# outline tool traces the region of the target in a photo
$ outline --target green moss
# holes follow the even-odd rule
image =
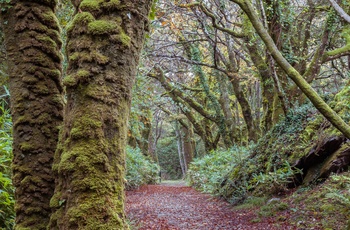
[[[22,142],[20,145],[20,149],[23,151],[30,151],[35,150],[35,146],[33,146],[33,144],[29,142]]]
[[[31,183],[40,184],[43,182],[42,179],[42,178],[35,176],[26,176],[21,182],[21,184],[26,185],[33,184]]]
[[[91,55],[96,62],[101,65],[105,65],[109,62],[109,58],[106,56],[101,54],[101,53],[94,51],[96,52],[92,52]]]
[[[109,34],[117,30],[118,26],[116,22],[104,20],[97,20],[90,22],[88,25],[88,32],[94,35],[98,35]]]
[[[90,85],[86,88],[85,92],[86,96],[88,96],[95,99],[103,101],[107,103],[114,103],[114,100],[108,96],[110,95],[110,94],[105,86],[91,85]]]
[[[102,9],[106,9],[110,10],[117,9],[121,8],[120,1],[118,0],[112,0],[108,1],[102,0],[83,0],[80,5],[80,9],[84,11],[99,11]]]
[[[71,62],[77,61],[79,57],[79,53],[77,52],[75,52],[68,57]]]
[[[49,77],[50,76],[52,78],[56,79],[60,78],[61,74],[61,71],[57,69],[51,69],[49,70],[45,70],[45,71]]]
[[[63,84],[66,86],[72,86],[76,85],[77,81],[75,77],[71,75],[67,75],[63,80]]]
[[[131,39],[124,31],[120,30],[120,33],[117,35],[115,35],[116,40],[121,42],[124,46],[129,47],[130,47],[131,41]]]
[[[59,24],[59,22],[56,16],[53,12],[54,11],[47,11],[44,13],[38,15],[40,15],[42,19],[45,24],[49,24],[55,26],[59,27],[58,26]],[[57,31],[58,29],[57,27]]]
[[[61,192],[56,192],[52,197],[50,201],[50,207],[52,208],[56,208],[60,207],[60,203],[61,197],[62,196]]]
[[[70,87],[74,86],[79,82],[83,82],[87,80],[90,75],[91,75],[89,71],[84,70],[80,70],[75,74],[71,74],[66,76],[63,80],[63,84],[66,86],[70,86]],[[74,57],[75,59],[75,56]]]
[[[324,123],[324,119],[323,117],[319,115],[312,121],[310,121],[306,127],[301,135],[302,142],[303,141],[308,142],[313,139],[311,138],[317,137],[317,131],[320,127],[322,123],[323,121]]]
[[[76,120],[73,125],[71,131],[70,135],[72,139],[89,138],[95,138],[99,136],[98,128],[99,129],[103,128],[102,127],[102,123],[98,120],[92,117],[93,116],[90,117],[87,115]]]
[[[37,35],[36,37],[36,41],[37,40],[44,44],[48,49],[51,48],[51,50],[56,50],[57,45],[55,41],[50,38],[49,36],[45,35]]]
[[[47,113],[43,112],[45,113],[41,113],[37,119],[36,117],[36,122],[39,124],[43,124],[47,123],[51,121],[51,116]]]
[[[122,7],[121,3],[120,5],[120,0],[109,0],[111,1],[106,1],[101,5],[105,8],[112,9],[121,9]]]
[[[84,78],[84,79],[89,77],[90,76],[90,72],[85,70],[79,70],[76,75],[77,75],[78,78]]]
[[[330,51],[326,52],[327,56],[332,56],[346,52],[350,50],[350,28],[349,30],[348,28],[343,31],[342,35],[345,39],[346,41],[346,45],[340,48]]]
[[[113,200],[106,198],[102,197],[98,194],[94,194],[86,198],[74,207],[72,207],[67,211],[67,215],[69,219],[69,222],[75,223],[79,220],[80,223],[82,219],[86,220],[84,224],[85,225],[80,227],[87,230],[104,229],[108,230],[121,229],[128,229],[120,227],[123,221],[118,215],[121,211],[116,211],[113,207],[113,211],[109,206],[120,207],[118,199]],[[106,216],[110,217],[108,222],[102,220]],[[87,215],[90,218],[86,218]]]
[[[92,62],[93,60],[93,59],[92,55],[88,52],[84,51],[85,52],[75,52],[69,56],[69,59],[72,64],[75,63],[80,62],[78,63],[88,62]]]
[[[66,28],[67,32],[68,33],[72,32],[74,28],[75,29],[76,28],[80,30],[83,29],[80,27],[83,27],[87,25],[91,22],[95,20],[94,16],[91,13],[87,12],[82,12],[80,13],[75,15],[74,19],[68,24]]]
[[[100,9],[100,5],[105,1],[103,0],[83,0],[80,5],[79,8],[83,11],[98,11]]]
[[[344,53],[350,50],[350,43],[340,48],[327,52],[328,57],[329,56],[333,56],[339,54]]]

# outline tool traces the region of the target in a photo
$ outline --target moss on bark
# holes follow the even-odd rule
[[[68,75],[64,81],[67,93],[67,108],[65,114],[64,126],[60,135],[59,147],[56,153],[53,169],[57,177],[55,194],[51,200],[51,206],[54,210],[49,227],[51,229],[127,229],[124,210],[124,179],[125,149],[127,130],[127,125],[131,96],[131,89],[143,41],[143,36],[148,24],[147,19],[143,16],[148,14],[151,1],[143,1],[143,4],[127,1],[109,0],[85,0],[75,6],[83,11],[76,14],[68,30],[68,39],[67,52],[69,59]]]
[[[25,1],[14,0],[10,2],[13,7],[2,13],[2,20],[7,21],[4,25],[5,40],[8,58],[8,64],[11,98],[11,108],[14,126],[13,131],[14,142],[13,147],[13,183],[16,188],[15,192],[16,204],[15,208],[16,214],[15,229],[46,229],[51,211],[49,204],[50,199],[54,191],[54,180],[51,169],[54,154],[58,138],[58,127],[61,123],[63,118],[63,103],[62,86],[60,81],[61,73],[61,62],[62,58],[60,52],[61,42],[59,34],[59,26],[53,10],[56,5],[56,1],[46,0],[41,1],[37,0]]]

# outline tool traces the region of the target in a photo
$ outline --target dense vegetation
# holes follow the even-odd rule
[[[347,226],[350,200],[350,176],[348,171],[339,175],[333,174],[348,170],[347,167],[341,170],[336,170],[330,174],[322,174],[322,168],[325,170],[333,157],[330,153],[326,160],[321,162],[315,168],[308,170],[297,168],[297,159],[308,154],[311,148],[317,148],[320,142],[310,147],[307,140],[316,133],[318,138],[327,139],[335,134],[335,130],[328,125],[315,126],[322,118],[315,116],[315,110],[308,104],[291,111],[282,121],[275,125],[271,131],[255,145],[251,145],[246,149],[234,149],[230,151],[217,151],[201,158],[195,159],[191,164],[188,174],[189,183],[204,192],[222,197],[241,208],[254,208],[261,218],[274,216],[281,221],[287,220],[299,227],[330,229],[336,229],[340,226]],[[349,148],[346,143],[341,149]],[[309,130],[316,127],[321,127],[317,130]],[[259,218],[251,221],[259,222]],[[304,178],[303,183],[300,177]]]
[[[145,184],[154,184],[159,182],[159,166],[153,162],[147,157],[143,155],[139,149],[134,149],[128,146],[126,150],[126,177],[125,175],[126,183],[126,189],[135,189]]]
[[[12,146],[12,124],[10,114],[7,108],[6,100],[3,99],[9,95],[2,95],[0,98],[0,229],[12,229],[14,222],[14,215],[15,217],[14,208],[14,188],[12,184],[11,175]]]

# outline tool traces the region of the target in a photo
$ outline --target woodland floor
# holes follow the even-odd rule
[[[218,230],[242,229],[247,230],[256,229],[261,230],[265,229],[269,230],[286,229],[298,229],[285,222],[278,221],[277,224],[274,219],[270,218],[259,219],[259,223],[254,223],[257,218],[255,210],[234,210],[232,206],[226,202],[212,197],[212,196],[200,193],[190,187],[186,186],[184,182],[164,182],[159,185],[146,185],[137,190],[127,192],[126,210],[128,219],[131,221],[132,229],[147,230],[147,229],[162,230]]]

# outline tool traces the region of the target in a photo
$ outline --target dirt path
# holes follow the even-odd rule
[[[208,195],[202,194],[189,187],[185,186],[184,183],[165,183],[160,185],[149,185],[141,187],[139,190],[127,192],[126,212],[128,217],[135,226],[140,230],[217,230],[243,229],[246,230],[257,229],[261,230],[265,229],[269,230],[280,229],[294,229],[294,228],[279,224],[274,224],[270,219],[265,219],[258,223],[250,222],[258,217],[251,211],[233,210],[231,206],[227,203],[214,198]]]

